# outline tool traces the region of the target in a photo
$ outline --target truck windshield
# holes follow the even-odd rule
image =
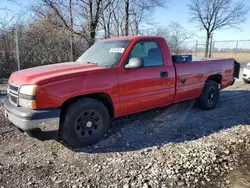
[[[105,41],[96,43],[91,47],[77,59],[77,62],[87,63],[96,64],[99,66],[108,66],[106,67],[116,66],[120,58],[127,47],[130,41],[131,40],[116,40],[112,41]]]

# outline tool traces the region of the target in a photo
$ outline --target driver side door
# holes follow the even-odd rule
[[[164,65],[161,48],[157,40],[143,40],[136,43],[132,49],[128,59],[134,57],[139,57],[143,59],[144,65],[145,66],[137,68],[131,69],[125,69],[119,70],[118,74],[119,86],[119,95],[120,107],[122,115],[126,115],[150,109],[157,107],[166,105],[171,103],[173,99],[175,90],[173,86],[174,84],[174,71],[173,67],[169,68]]]

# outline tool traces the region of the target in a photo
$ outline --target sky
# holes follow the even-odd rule
[[[182,25],[185,29],[194,34],[192,40],[205,40],[205,30],[201,31],[197,26],[197,24],[191,21],[190,18],[188,6],[189,0],[170,0],[170,3],[167,4],[167,9],[158,8],[154,11],[153,16],[155,22],[163,26],[168,26],[172,21],[177,22]],[[241,30],[235,29],[236,28],[220,30],[215,31],[214,36],[214,40],[218,41],[223,40],[250,40],[250,13],[249,11],[246,22],[242,23],[240,26]],[[13,14],[18,14],[27,15],[29,6],[35,3],[35,0],[16,0],[17,4],[13,3],[9,3],[8,0],[0,0],[0,8],[7,8],[11,11],[8,13],[10,17]],[[246,5],[250,7],[250,0],[245,0]],[[0,17],[3,17],[5,15],[4,11],[0,11]]]
[[[197,27],[197,23],[191,21],[190,18],[188,6],[189,0],[170,0],[172,1],[168,4],[168,8],[165,10],[161,8],[158,8],[155,12],[154,16],[155,20],[159,21],[162,25],[167,25],[171,23],[173,21],[175,21],[181,24],[184,28],[193,33],[196,35],[197,40],[202,39],[200,40],[205,40],[205,31],[199,31],[201,30]],[[235,28],[220,30],[215,31],[214,36],[214,40],[250,40],[250,11],[247,16],[247,18],[246,22],[242,23],[240,26],[241,30],[235,29]],[[245,4],[250,7],[250,0],[245,0]]]

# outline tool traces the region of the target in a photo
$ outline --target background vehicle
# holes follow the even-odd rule
[[[242,78],[245,83],[250,83],[250,63],[248,63],[245,67],[243,71],[243,77]]]
[[[74,147],[85,146],[95,143],[101,139],[109,128],[110,120],[122,116],[191,99],[196,99],[202,109],[209,110],[215,107],[219,99],[219,90],[226,88],[234,83],[234,77],[239,77],[239,64],[233,59],[207,60],[191,61],[189,55],[186,59],[181,56],[176,58],[183,59],[183,61],[173,62],[170,51],[165,41],[162,37],[146,36],[148,37],[139,36],[141,37],[123,37],[110,39],[99,42],[94,45],[89,49],[75,62],[50,65],[33,68],[20,71],[13,73],[10,78],[8,91],[9,95],[4,101],[6,115],[11,122],[21,129],[29,132],[41,127],[38,123],[52,119],[60,119],[59,131],[61,136]]]

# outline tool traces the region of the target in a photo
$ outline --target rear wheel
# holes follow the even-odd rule
[[[62,130],[62,134],[63,139],[67,141],[72,147],[81,147],[91,145],[99,141],[104,136],[108,129],[110,124],[110,116],[108,111],[105,105],[99,101],[89,98],[83,98],[70,105],[67,109],[62,118],[61,126]]]
[[[199,106],[204,110],[208,110],[212,109],[217,105],[219,98],[219,88],[218,84],[215,81],[209,80],[207,81],[206,82],[204,88],[201,95],[198,99]]]

